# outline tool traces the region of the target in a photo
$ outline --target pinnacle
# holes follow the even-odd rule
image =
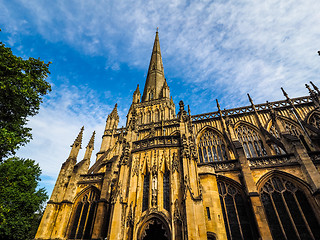
[[[289,99],[288,95],[282,87],[281,88],[281,89],[284,95],[287,99]]]
[[[217,107],[220,112],[220,109],[221,111],[220,106],[218,99],[216,99],[216,101]]]
[[[320,92],[317,86],[311,81],[310,82],[313,87],[317,92],[319,95],[320,93]]]
[[[247,93],[248,98],[251,104],[254,105],[253,101],[249,93]]]
[[[81,147],[82,139],[83,135],[84,127],[83,125],[79,133],[74,142],[71,146],[72,147],[75,145],[76,146],[80,145],[80,149]]]
[[[114,109],[112,111],[109,116],[112,118],[117,119],[119,118],[117,108],[117,104],[116,102]]]
[[[134,94],[140,93],[139,85],[138,83],[136,90],[135,89]]]
[[[94,131],[88,144],[86,148],[92,148],[93,150],[94,146],[94,141],[95,135],[95,131]]]

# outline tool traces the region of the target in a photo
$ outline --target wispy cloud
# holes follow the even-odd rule
[[[107,71],[123,71],[122,65],[147,71],[155,28],[159,27],[160,39],[166,77],[176,103],[181,99],[191,106],[192,113],[201,113],[215,110],[215,98],[219,99],[222,107],[234,107],[248,104],[246,93],[250,93],[256,103],[284,99],[279,88],[283,86],[292,98],[307,94],[303,84],[311,80],[319,85],[320,59],[318,55],[320,34],[318,30],[320,23],[320,1],[306,0],[225,1],[221,0],[185,1],[181,0],[169,1],[144,1],[140,0],[118,1],[104,1],[64,0],[50,1],[18,0],[8,1],[0,0],[0,20],[3,24],[2,29],[12,34],[8,44],[15,45],[21,35],[39,35],[48,42],[65,44],[88,57],[99,56],[104,58],[101,68]],[[113,93],[103,87],[93,90],[88,87],[76,87],[71,80],[68,85],[58,86],[46,100],[42,107],[40,114],[31,120],[30,124],[33,129],[34,140],[21,152],[40,161],[46,175],[57,174],[60,164],[67,157],[68,145],[72,143],[81,126],[85,124],[86,132],[85,139],[89,139],[91,132],[96,128],[99,137],[103,130],[106,114],[111,111],[114,103]],[[126,94],[116,96],[120,103],[121,127],[125,122],[125,115],[130,103],[127,90]],[[102,102],[101,98],[94,97],[99,93],[107,97],[107,102]],[[39,152],[39,148],[48,150]]]
[[[202,89],[210,89],[213,95],[219,96],[226,100],[231,94],[238,103],[244,101],[242,95],[250,91],[257,101],[274,100],[281,96],[279,85],[283,86],[294,96],[305,94],[302,84],[308,80],[316,80],[320,74],[319,61],[316,55],[320,35],[317,28],[320,24],[319,8],[320,2],[308,0],[288,1],[269,0],[264,2],[240,1],[151,1],[147,4],[143,1],[49,1],[38,1],[22,0],[16,2],[22,10],[28,13],[23,17],[12,13],[12,4],[2,4],[4,15],[13,27],[13,31],[20,31],[22,25],[26,27],[25,31],[34,31],[33,27],[49,41],[65,41],[81,51],[94,55],[103,55],[113,60],[113,70],[118,70],[119,62],[146,69],[150,47],[156,25],[160,27],[162,49],[165,56],[165,66],[168,78],[173,77]]]
[[[77,160],[81,160],[84,154],[85,148],[94,130],[98,133],[95,142],[95,152],[99,151],[101,142],[101,136],[104,130],[106,117],[112,110],[114,106],[97,102],[96,92],[85,87],[78,87],[70,85],[63,85],[58,88],[54,86],[52,92],[46,97],[44,102],[41,107],[39,114],[29,120],[29,127],[32,127],[33,140],[24,147],[19,150],[17,155],[21,157],[34,159],[39,163],[45,177],[44,184],[48,184],[58,175],[61,165],[67,158],[70,152],[70,147],[83,125],[85,128],[82,147]],[[125,116],[123,112],[120,113],[123,120]],[[93,155],[91,161],[95,162],[95,156]]]

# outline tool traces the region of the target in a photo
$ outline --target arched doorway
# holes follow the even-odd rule
[[[147,221],[143,226],[140,233],[141,233],[139,239],[142,240],[169,240],[171,239],[170,235],[170,231],[166,223],[160,219],[156,217],[153,217],[148,220]]]

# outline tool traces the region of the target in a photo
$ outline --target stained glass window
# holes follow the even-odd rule
[[[220,137],[220,136],[213,131],[212,130],[208,130],[204,132],[200,138],[198,146],[199,157],[200,163],[204,162],[223,161],[228,160],[225,143],[224,142]]]
[[[170,211],[170,172],[166,169],[163,175],[163,208],[167,210],[168,211]]]
[[[247,158],[258,157],[262,156],[267,155],[267,153],[264,146],[262,141],[258,133],[252,129],[243,125],[238,127],[235,131],[238,137],[238,138],[242,145],[244,149]]]
[[[260,191],[261,199],[264,207],[271,232],[274,239],[320,239],[320,226],[315,214],[315,213],[304,192],[297,184],[287,179],[276,176],[269,179],[264,185]]]
[[[143,211],[144,211],[148,209],[149,203],[149,194],[150,180],[150,176],[149,172],[146,172],[145,176],[144,176],[143,193],[142,212]]]
[[[96,210],[97,202],[99,198],[99,193],[96,191],[91,189],[91,190],[82,195],[80,199],[75,205],[76,206],[74,211],[73,218],[73,222],[70,233],[69,238],[70,239],[90,239],[91,237],[93,224]]]
[[[220,197],[220,201],[221,205],[228,239],[242,239],[244,240],[257,239],[257,232],[256,227],[252,221],[253,217],[252,214],[247,205],[242,190],[232,185],[222,181],[218,181],[218,188]]]

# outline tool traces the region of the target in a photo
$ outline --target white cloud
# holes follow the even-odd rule
[[[219,98],[222,108],[248,105],[246,93],[250,93],[255,103],[283,99],[280,87],[284,87],[292,98],[308,94],[303,84],[311,80],[319,85],[320,59],[318,55],[320,34],[318,30],[320,23],[319,13],[320,1],[308,0],[222,1],[178,1],[116,1],[65,1],[61,0],[49,1],[20,0],[18,4],[0,0],[1,19],[7,31],[11,31],[13,36],[19,36],[18,33],[29,34],[40,33],[45,40],[53,42],[63,42],[88,55],[106,57],[106,67],[119,71],[122,63],[147,71],[155,28],[159,27],[161,46],[166,76],[171,83],[170,79],[176,79],[180,81],[177,86],[182,87],[186,90],[173,96],[176,103],[182,98],[195,107],[191,109],[195,114],[214,110],[215,98]],[[29,122],[35,139],[19,152],[40,162],[45,174],[56,175],[61,164],[68,155],[69,147],[83,124],[86,128],[84,142],[89,140],[91,132],[96,128],[98,140],[104,124],[104,118],[113,106],[99,103],[91,90],[65,86],[43,105],[38,115]],[[120,126],[125,124],[125,112],[130,104],[123,101],[121,113],[122,119]],[[10,45],[14,44],[16,40],[10,39]],[[48,149],[39,153],[38,148]],[[109,96],[110,92],[100,93]],[[82,94],[86,90],[90,93]]]
[[[141,68],[146,70],[149,59],[151,44],[156,26],[160,26],[160,35],[167,78],[175,77],[200,89],[204,86],[212,91],[212,95],[222,95],[226,98],[230,95],[238,95],[236,102],[230,102],[229,106],[244,101],[243,93],[251,92],[258,102],[266,100],[265,95],[270,100],[275,100],[281,97],[280,86],[284,86],[292,96],[296,96],[307,93],[303,88],[304,83],[308,80],[316,81],[320,73],[319,60],[316,54],[319,47],[318,40],[320,36],[318,29],[320,22],[318,10],[320,6],[320,2],[308,0],[288,1],[269,0],[261,2],[243,1],[192,1],[188,3],[184,1],[151,1],[147,4],[143,1],[40,1],[21,0],[20,4],[22,9],[29,13],[29,17],[10,17],[12,10],[9,6],[2,4],[7,20],[12,26],[16,23],[15,29],[20,29],[22,23],[30,22],[29,32],[35,24],[37,31],[50,41],[63,41],[88,54],[107,56],[112,63],[112,69],[118,70],[121,62]],[[262,89],[258,86],[269,86]]]
[[[39,163],[45,177],[42,184],[49,185],[53,183],[58,175],[61,165],[68,158],[70,151],[70,146],[73,142],[78,134],[82,126],[85,127],[82,145],[82,149],[79,153],[78,157],[78,161],[83,158],[86,146],[94,130],[96,131],[95,150],[91,159],[92,164],[95,160],[95,153],[99,151],[107,115],[112,111],[113,106],[97,102],[96,92],[85,87],[80,87],[65,85],[58,88],[54,87],[52,92],[45,99],[44,104],[42,104],[39,114],[31,118],[28,125],[32,130],[33,140],[19,150],[17,156],[36,160]],[[122,124],[125,116],[121,110],[120,115],[122,119]]]

